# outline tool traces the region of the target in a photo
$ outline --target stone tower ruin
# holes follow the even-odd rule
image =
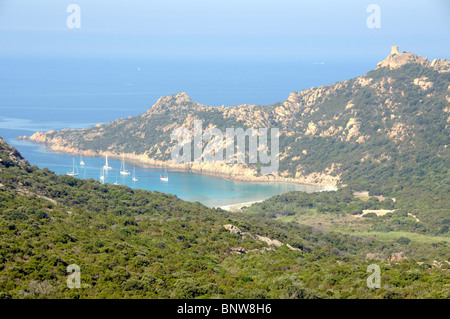
[[[392,46],[391,49],[391,55],[398,54],[399,52],[399,46]]]

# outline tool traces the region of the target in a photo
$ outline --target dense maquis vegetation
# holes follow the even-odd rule
[[[235,214],[208,208],[198,203],[185,202],[172,195],[138,190],[60,175],[30,165],[12,148],[0,139],[0,297],[5,298],[449,298],[449,266],[448,243],[442,242],[426,245],[405,239],[389,242],[318,230],[313,227],[274,220],[271,215]],[[285,196],[303,203],[298,208],[305,207],[353,213],[365,206],[356,201],[346,192],[322,192],[309,199],[297,200],[291,193]],[[264,242],[230,233],[223,227],[225,223],[235,225],[243,231],[275,239],[302,250],[290,250],[285,245],[265,251],[268,246]],[[367,266],[373,263],[380,265],[382,288],[367,288]],[[78,264],[81,270],[81,288],[67,288],[67,265]],[[366,204],[371,207],[392,206],[392,202]],[[234,248],[240,248],[246,254],[236,254]],[[348,202],[350,206],[341,205],[341,201]]]

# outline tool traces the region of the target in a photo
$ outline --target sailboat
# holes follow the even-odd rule
[[[103,165],[104,170],[111,170],[112,168],[112,167],[108,165],[108,155],[106,155],[106,161],[104,167]]]
[[[123,175],[130,175],[130,172],[129,171],[125,169],[125,165],[124,156],[123,154],[122,164],[121,165],[120,174]]]
[[[116,180],[114,184],[115,185],[119,185],[117,178],[117,171],[116,174]]]
[[[165,170],[164,175],[162,175],[160,176],[160,180],[163,181],[167,182],[169,181],[166,167],[166,163],[165,166]]]
[[[75,160],[73,157],[73,168],[72,172],[67,172],[67,175],[72,176],[77,176],[79,174],[78,171],[78,170],[75,164]]]
[[[85,165],[85,163],[82,158],[82,155],[80,155],[80,165],[83,166]]]
[[[133,168],[133,175],[132,180],[134,181],[138,181],[138,178],[136,178],[135,173],[135,168]]]

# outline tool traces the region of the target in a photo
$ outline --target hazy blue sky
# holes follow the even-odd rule
[[[107,56],[128,57],[187,57],[214,58],[218,57],[260,59],[289,59],[301,57],[329,58],[331,53],[338,58],[344,55],[355,57],[362,56],[388,56],[391,45],[399,45],[400,49],[432,58],[437,57],[450,58],[450,0],[407,1],[355,0],[340,1],[258,0],[166,0],[162,1],[110,0],[0,0],[0,54]],[[81,7],[81,29],[69,29],[66,25],[67,14],[66,9],[73,2]],[[371,2],[381,7],[381,29],[371,29],[365,24],[369,14],[366,9]]]

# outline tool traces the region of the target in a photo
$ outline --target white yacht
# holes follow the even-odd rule
[[[166,167],[166,163],[165,166],[165,168],[164,175],[162,175],[160,176],[160,180],[163,181],[168,182],[169,180]]]
[[[74,157],[73,159],[73,168],[71,172],[67,172],[67,175],[72,176],[77,176],[79,174],[78,169],[76,166]]]
[[[127,169],[126,171],[125,165],[124,156],[123,154],[122,164],[121,165],[120,174],[123,175],[130,175],[130,173]]]
[[[106,161],[104,167],[103,165],[104,170],[111,170],[112,168],[113,167],[109,166],[108,161],[108,155],[106,155]]]
[[[138,179],[135,175],[135,168],[133,168],[133,175],[132,180],[134,181],[138,181]]]

